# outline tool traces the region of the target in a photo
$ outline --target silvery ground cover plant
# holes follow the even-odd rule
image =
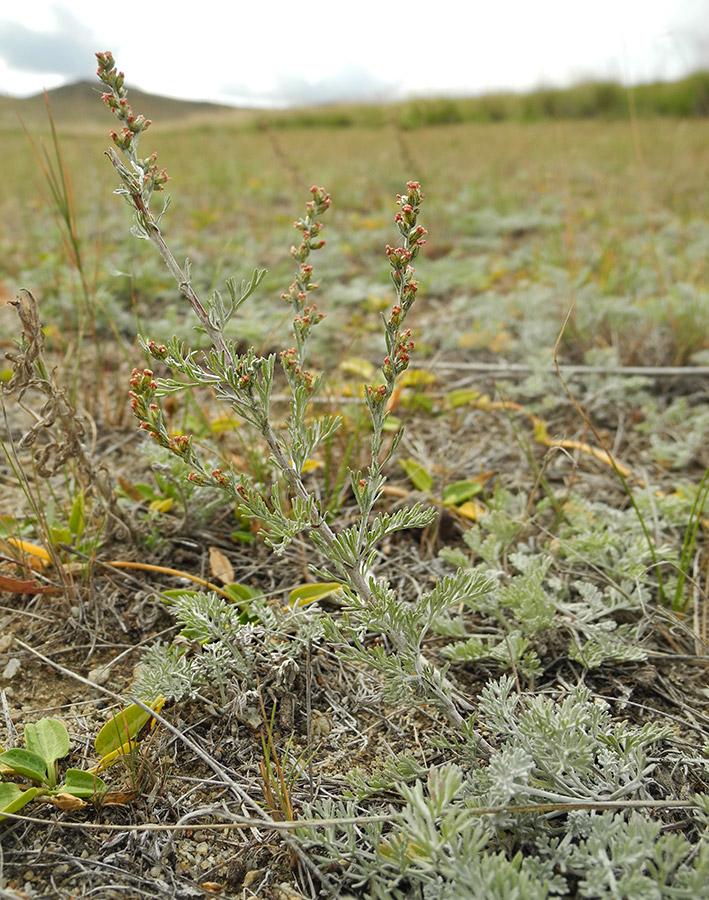
[[[188,116],[163,131],[131,108],[123,74],[107,51],[96,55],[104,105],[116,119],[108,151],[51,110],[45,142],[20,134],[45,185],[42,227],[2,236],[12,280],[25,285],[3,310],[17,339],[7,352],[3,380],[2,637],[2,747],[0,753],[0,892],[4,896],[531,898],[693,898],[709,896],[706,543],[706,219],[699,202],[701,171],[673,157],[669,189],[664,122],[641,123],[666,151],[655,158],[622,141],[628,123],[579,124],[586,155],[558,186],[548,165],[550,124],[413,129],[411,106],[393,112],[385,125],[341,132],[287,118],[204,125]],[[587,188],[593,164],[610,179],[642,171],[637,207],[616,189]],[[699,148],[706,122],[687,124],[687,160]],[[289,254],[273,248],[273,237],[294,231]],[[372,149],[390,161],[373,170]]]

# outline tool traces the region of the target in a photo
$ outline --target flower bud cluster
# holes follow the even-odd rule
[[[291,255],[303,264],[312,250],[320,249],[325,246],[325,240],[317,240],[323,228],[322,224],[316,220],[315,216],[323,213],[329,208],[331,201],[330,194],[320,187],[314,186],[311,189],[312,200],[306,203],[306,216],[294,221],[294,227],[302,232],[302,240],[299,247],[291,246],[290,251]]]
[[[128,156],[131,160],[142,172],[142,189],[147,199],[154,190],[161,191],[169,178],[165,169],[158,170],[156,162],[158,156],[154,153],[145,159],[138,159],[137,154],[139,135],[153,123],[141,115],[135,115],[127,101],[127,91],[124,85],[125,74],[116,70],[113,54],[109,51],[96,53],[98,64],[97,76],[110,90],[102,95],[103,100],[123,126],[119,132],[111,131],[110,136],[116,147]]]
[[[194,471],[188,474],[187,478],[191,483],[202,486],[211,485],[209,486],[217,485],[221,487],[229,487],[231,484],[231,479],[220,469],[214,469],[210,474],[203,471]]]
[[[301,385],[311,394],[314,390],[316,382],[314,376],[310,372],[303,370],[299,364],[299,356],[295,347],[280,352],[280,361],[289,384],[294,385]]]
[[[305,307],[302,313],[295,316],[293,320],[293,324],[296,337],[304,344],[309,336],[312,327],[317,324],[325,318],[325,314],[317,311],[317,307],[314,303],[312,306]]]
[[[296,273],[294,282],[290,286],[288,292],[281,294],[282,299],[286,300],[292,304],[296,310],[301,309],[307,297],[307,293],[317,289],[318,285],[311,282],[313,267],[303,262],[298,273]]]
[[[158,344],[152,340],[148,342],[147,347],[148,351],[154,359],[162,361],[165,360],[168,355],[168,347],[164,344]]]
[[[312,281],[313,267],[307,261],[311,251],[323,248],[326,242],[319,238],[323,225],[315,218],[330,208],[331,200],[330,195],[323,187],[312,186],[311,191],[312,199],[306,203],[306,215],[293,223],[295,228],[302,232],[302,240],[299,247],[290,247],[291,255],[300,262],[300,266],[288,291],[280,296],[293,306],[294,312],[292,336],[295,340],[295,347],[282,352],[280,358],[284,372],[291,386],[304,386],[310,394],[315,390],[318,380],[304,368],[305,348],[312,329],[325,318],[325,313],[320,312],[315,304],[306,305],[308,294],[319,286]]]
[[[130,380],[131,390],[129,394],[131,401],[131,410],[139,421],[141,430],[145,431],[159,444],[185,460],[192,460],[192,436],[184,435],[172,435],[168,433],[161,408],[157,401],[157,384],[154,379],[152,370],[146,368],[141,373],[134,367]]]
[[[393,391],[394,379],[408,367],[411,353],[414,348],[410,330],[401,330],[408,312],[415,300],[419,284],[414,277],[414,269],[411,263],[425,243],[426,230],[416,223],[424,195],[418,182],[409,181],[406,195],[397,195],[397,204],[400,208],[395,217],[395,222],[403,238],[403,245],[399,247],[386,246],[386,253],[389,260],[391,275],[397,295],[397,300],[385,321],[387,352],[382,369],[388,392]]]
[[[386,385],[381,385],[375,388],[369,384],[366,389],[366,398],[370,408],[376,408],[385,405],[387,401],[387,390]]]
[[[411,332],[409,329],[399,333],[394,350],[393,358],[387,354],[382,367],[382,371],[388,382],[392,382],[397,376],[408,368],[410,358],[410,354],[414,349],[414,343],[411,339]]]

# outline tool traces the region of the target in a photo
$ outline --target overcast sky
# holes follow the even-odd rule
[[[94,51],[111,49],[130,83],[152,93],[246,105],[286,105],[351,100],[385,100],[414,95],[444,94],[467,95],[497,89],[524,89],[547,85],[563,86],[586,78],[612,78],[627,83],[676,78],[700,68],[709,68],[709,0],[402,0],[388,4],[379,0],[300,2],[296,0],[202,0],[177,6],[174,0],[107,0],[28,0],[4,4],[0,16],[0,93],[23,97],[76,80],[95,78]]]

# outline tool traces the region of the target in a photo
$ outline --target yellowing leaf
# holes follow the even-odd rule
[[[34,558],[43,565],[48,565],[52,562],[49,553],[43,547],[26,541],[21,539],[12,538],[8,538],[7,542],[27,555]]]
[[[167,497],[154,500],[148,505],[151,512],[166,513],[172,508],[174,502],[172,497]]]
[[[410,458],[400,460],[400,464],[411,482],[417,490],[424,492],[430,492],[433,486],[433,478],[424,467],[415,460]]]
[[[369,361],[365,359],[356,357],[351,357],[341,362],[338,367],[342,371],[348,374],[356,376],[363,380],[370,381],[374,376],[376,372],[375,366]]]
[[[424,386],[438,382],[437,377],[430,372],[420,369],[408,369],[401,374],[397,380],[398,385],[403,387],[418,386]]]
[[[534,432],[534,436],[536,441],[545,445],[549,446],[550,440],[547,427],[547,423],[543,420],[535,417],[533,420]]]
[[[214,435],[222,434],[229,431],[233,431],[239,428],[241,423],[232,416],[226,413],[212,420],[210,424],[210,429]]]
[[[122,758],[129,755],[137,745],[137,742],[129,740],[122,744],[118,747],[101,758],[98,764],[86,770],[91,774],[95,775],[108,768]]]
[[[101,728],[94,742],[96,752],[102,759],[117,750],[121,750],[126,744],[134,740],[151,719],[151,714],[137,704],[131,704],[126,709],[113,714],[112,718]],[[155,702],[146,705],[155,712],[159,712],[165,702],[165,697],[159,697]]]
[[[486,507],[476,501],[468,500],[456,508],[456,512],[471,521],[477,521],[479,518],[487,513]]]
[[[479,481],[461,480],[452,483],[446,486],[443,492],[443,504],[457,506],[468,500],[473,496],[482,491],[482,485]]]
[[[222,551],[214,546],[209,546],[210,571],[212,576],[225,585],[233,584],[235,575],[233,567],[230,561]]]
[[[304,463],[301,470],[301,474],[314,470],[323,466],[323,462],[318,460],[312,459],[307,459]]]
[[[328,596],[339,592],[342,588],[342,584],[338,582],[331,582],[327,583],[318,583],[302,585],[292,590],[289,595],[289,607],[304,606]]]
[[[448,392],[446,399],[449,405],[453,408],[475,403],[481,395],[479,391],[472,389],[462,388]]]

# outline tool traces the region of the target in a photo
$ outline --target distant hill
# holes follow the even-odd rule
[[[82,81],[47,91],[52,114],[58,127],[62,128],[69,124],[90,129],[104,130],[110,126],[112,117],[101,101],[102,85],[97,81]],[[252,119],[255,112],[213,103],[182,100],[146,93],[128,85],[129,100],[134,111],[163,124],[178,119],[226,120],[243,121]],[[17,111],[28,126],[38,127],[47,123],[45,96],[44,92],[27,98],[14,100],[0,96],[0,128],[18,128]]]
[[[509,92],[469,97],[430,97],[385,104],[335,104],[279,110],[246,109],[206,102],[189,101],[151,94],[129,87],[129,100],[135,112],[154,120],[158,129],[189,121],[195,124],[233,124],[279,128],[339,128],[353,126],[377,128],[394,125],[403,129],[474,122],[522,121],[533,122],[548,119],[626,119],[629,114],[631,94],[627,88],[615,82],[586,82],[567,88],[542,88],[524,93]],[[657,82],[632,88],[632,106],[639,116],[709,117],[709,71],[700,71],[674,82]],[[101,102],[102,86],[97,82],[84,81],[47,91],[51,110],[58,128],[104,133],[113,120]],[[0,129],[15,129],[19,126],[16,109],[27,126],[35,130],[48,125],[44,93],[20,100],[0,96]]]

